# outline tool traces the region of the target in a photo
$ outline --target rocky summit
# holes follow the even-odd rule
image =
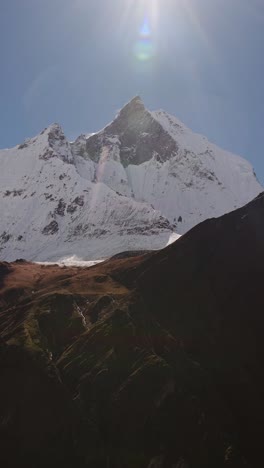
[[[260,468],[263,463],[264,386],[263,297],[264,250],[264,193],[245,206],[219,218],[208,220],[195,227],[170,246],[156,253],[128,252],[90,268],[63,267],[39,265],[20,260],[10,264],[0,263],[0,354],[1,368],[0,405],[0,460],[2,466],[18,467],[95,468]]]
[[[0,254],[2,260],[13,261],[20,257],[32,261],[58,261],[73,256],[86,260],[103,259],[124,251],[161,249],[202,221],[213,216],[219,216],[247,203],[262,191],[250,164],[243,159],[220,149],[203,137],[194,133],[178,120],[163,111],[148,111],[140,98],[136,97],[121,110],[113,121],[102,130],[92,135],[82,135],[73,142],[69,142],[58,124],[51,125],[37,136],[27,140],[14,148],[0,151]]]

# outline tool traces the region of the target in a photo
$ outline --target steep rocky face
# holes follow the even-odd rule
[[[207,218],[221,215],[246,203],[262,191],[251,166],[243,159],[220,149],[202,136],[194,133],[177,119],[163,111],[148,111],[139,97],[136,97],[122,109],[114,120],[101,131],[91,136],[79,138],[72,145],[73,151],[78,152],[88,161],[92,160],[95,165],[94,180],[104,183],[121,194],[149,204],[156,209],[174,225],[177,232],[183,234],[195,225]]]
[[[73,156],[70,145],[65,136],[63,132],[61,127],[57,124],[52,125],[48,130],[48,141],[49,145],[53,150],[55,154],[60,155],[63,161],[67,163],[73,163]]]
[[[163,468],[258,468],[262,466],[264,407],[264,347],[263,343],[264,323],[262,311],[264,260],[264,193],[247,206],[222,217],[202,223],[165,250],[155,253],[121,255],[88,269],[50,267],[20,262],[0,265],[2,283],[0,297],[0,355],[1,363],[0,415],[1,441],[0,459],[5,466],[19,467],[23,463],[37,467],[48,466],[64,467]]]
[[[88,260],[108,257],[123,250],[132,249],[160,248],[166,246],[174,229],[170,222],[151,206],[134,200],[109,187],[104,183],[95,180],[95,167],[92,161],[87,161],[77,156],[66,139],[60,127],[56,124],[44,130],[39,136],[14,149],[0,151],[1,182],[0,197],[1,218],[0,223],[0,250],[2,259],[13,260],[20,257],[35,260],[55,260],[74,255]]]
[[[90,137],[86,142],[86,151],[90,158],[96,162],[100,160],[102,148],[106,146],[110,147],[114,145],[112,137],[115,135],[118,137],[115,142],[119,151],[120,161],[125,168],[130,164],[134,164],[138,165],[150,160],[155,153],[156,160],[164,162],[177,154],[178,147],[176,142],[152,116],[150,112],[146,110],[143,103],[139,97],[134,97],[120,112],[116,119],[101,132]]]
[[[252,167],[243,159],[219,149],[204,137],[195,134],[175,118],[162,111],[149,112],[138,96],[123,108],[112,123],[95,135],[82,135],[70,144],[58,124],[51,125],[37,136],[12,149],[0,151],[0,252],[2,260],[12,261],[18,258],[43,261],[56,261],[73,256],[88,260],[102,259],[123,251],[133,250],[159,249],[207,218],[221,215],[253,199],[262,189],[255,176]]]

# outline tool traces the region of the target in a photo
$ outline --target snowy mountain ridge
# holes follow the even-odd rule
[[[148,111],[139,97],[135,97],[121,110],[113,121],[98,133],[80,136],[73,142],[68,142],[59,124],[53,124],[36,137],[28,140],[12,149],[0,151],[0,255],[2,260],[13,260],[22,257],[28,260],[55,261],[74,255],[82,259],[95,260],[109,256],[125,250],[154,249],[162,248],[173,239],[206,218],[218,216],[241,206],[256,196],[262,189],[255,176],[251,165],[243,159],[220,149],[200,135],[195,134],[175,118],[163,111]]]

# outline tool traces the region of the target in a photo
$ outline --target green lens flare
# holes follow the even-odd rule
[[[151,59],[154,55],[155,50],[153,45],[150,39],[141,39],[135,44],[134,51],[136,58],[141,61],[146,61]]]
[[[145,17],[139,33],[139,39],[136,43],[134,47],[134,53],[138,60],[141,61],[147,61],[151,59],[154,55],[155,52],[153,43],[151,39],[151,30],[148,18],[146,17]]]

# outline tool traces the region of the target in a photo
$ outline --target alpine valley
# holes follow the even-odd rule
[[[2,260],[13,261],[19,258],[34,261],[59,261],[72,256],[85,260],[103,259],[123,251],[136,250],[153,250],[163,248],[203,220],[222,215],[244,205],[260,193],[262,189],[249,163],[243,159],[220,149],[202,136],[194,133],[174,117],[163,111],[148,111],[139,97],[135,97],[121,110],[113,121],[102,130],[92,135],[81,135],[73,142],[69,142],[58,124],[51,125],[34,138],[28,140],[14,148],[0,151],[0,254]]]

